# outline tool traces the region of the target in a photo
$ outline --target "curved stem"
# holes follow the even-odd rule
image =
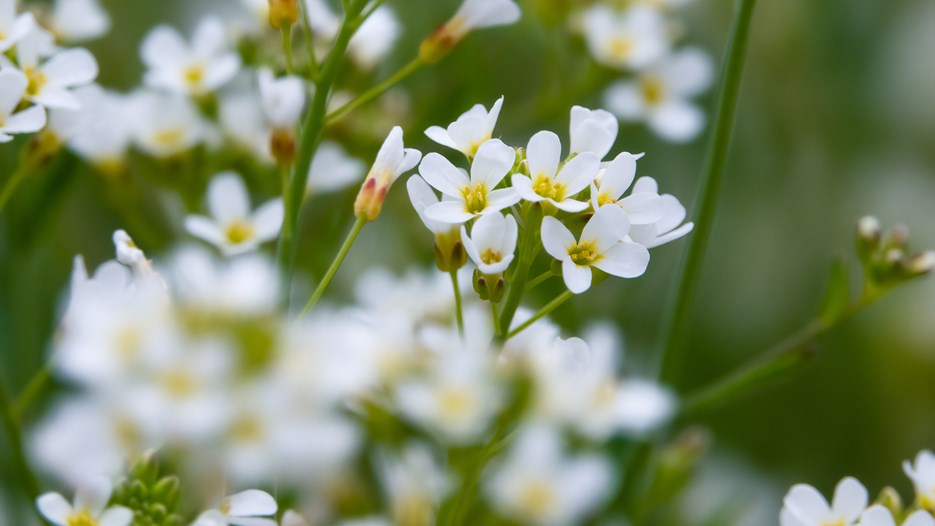
[[[29,409],[40,395],[44,392],[52,378],[52,365],[50,360],[31,378],[29,382],[17,398],[12,407],[14,416],[18,421],[22,421]]]
[[[281,29],[282,37],[282,44],[285,57],[285,61],[287,73],[290,75],[294,74],[295,69],[293,64],[292,41],[292,25],[288,26],[284,24]]]
[[[310,312],[321,297],[334,277],[356,239],[359,234],[367,222],[366,218],[358,217],[356,221],[328,270],[301,312],[299,316],[303,316]]]
[[[720,95],[713,130],[701,179],[701,187],[697,202],[697,217],[695,230],[690,237],[688,251],[682,263],[674,291],[674,301],[671,305],[664,323],[662,335],[661,380],[676,385],[680,368],[685,328],[715,218],[732,136],[755,0],[739,0],[732,24],[730,40],[726,53],[722,74]]]
[[[536,287],[549,279],[555,275],[550,270],[541,274],[527,283],[525,288],[525,292],[528,292],[532,290]]]
[[[374,86],[359,96],[327,115],[325,122],[331,124],[342,118],[354,110],[378,97],[419,69],[424,63],[418,58],[416,58],[394,74],[380,83]]]
[[[463,339],[464,333],[464,323],[463,314],[462,297],[458,281],[458,272],[456,269],[449,272],[454,293],[455,303],[455,312],[459,334]]]
[[[573,297],[573,293],[567,290],[547,304],[539,311],[514,329],[508,332],[505,339],[509,339],[517,335],[542,318],[550,314],[557,308]]]

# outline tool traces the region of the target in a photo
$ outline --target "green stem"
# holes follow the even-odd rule
[[[493,326],[494,326],[494,335],[500,335],[501,331],[499,315],[497,311],[496,303],[490,302]]]
[[[326,124],[331,124],[342,118],[351,112],[370,101],[378,97],[413,73],[425,64],[417,57],[394,74],[377,85],[372,87],[362,94],[339,108],[328,115],[325,120]]]
[[[358,217],[356,221],[328,270],[301,312],[299,316],[303,316],[309,313],[321,297],[334,277],[337,271],[343,262],[353,244],[361,231],[368,221],[362,217]]]
[[[45,390],[52,378],[52,365],[50,360],[35,374],[17,398],[13,407],[13,413],[17,421],[22,421],[29,409]]]
[[[307,6],[306,2],[299,2],[300,6],[300,10],[301,22],[303,30],[303,38],[305,46],[309,59],[309,77],[312,81],[317,82],[319,75],[319,66],[315,52],[314,43],[314,33],[310,21],[310,15],[307,10]]]
[[[284,24],[281,29],[282,39],[282,44],[285,57],[286,69],[288,74],[293,75],[295,70],[293,62],[292,43],[292,26]]]
[[[20,162],[17,168],[6,181],[0,194],[0,213],[4,210],[5,206],[29,172],[30,168],[27,164]]]
[[[701,179],[701,188],[696,205],[697,215],[694,231],[690,237],[688,251],[682,263],[674,291],[674,299],[663,326],[662,338],[661,379],[666,383],[677,384],[681,363],[685,329],[718,206],[718,201],[727,162],[737,107],[755,0],[739,0],[734,17],[721,80],[721,89],[713,130]]]
[[[511,327],[514,315],[519,306],[526,289],[526,283],[529,278],[529,272],[536,255],[538,248],[539,229],[542,221],[542,209],[540,205],[534,204],[524,209],[524,230],[521,244],[519,250],[517,266],[510,280],[509,290],[501,313],[500,326],[501,330],[497,337],[500,342],[505,341],[508,337],[507,332]]]
[[[39,495],[39,487],[37,479],[28,462],[22,440],[22,433],[17,419],[8,398],[5,382],[0,377],[0,418],[7,433],[10,452],[13,457],[16,468],[20,471],[23,488],[28,496],[30,508],[35,509],[34,501]]]
[[[532,290],[536,287],[549,279],[555,275],[550,271],[546,271],[535,278],[531,280],[526,284],[525,291],[528,292]]]
[[[464,337],[464,323],[463,314],[462,297],[458,281],[458,273],[457,268],[449,272],[454,293],[455,303],[455,311],[458,329],[459,333],[462,338]]]
[[[547,304],[539,311],[530,318],[509,332],[507,334],[505,339],[507,340],[517,335],[545,316],[547,316],[557,308],[572,298],[574,294],[567,290]]]

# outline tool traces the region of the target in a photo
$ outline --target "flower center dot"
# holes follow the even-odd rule
[[[654,77],[642,79],[640,83],[640,88],[644,99],[648,105],[653,106],[657,105],[662,102],[665,96],[665,86],[662,80]]]
[[[26,93],[31,96],[38,96],[44,85],[46,85],[48,80],[46,76],[35,68],[28,67],[23,69],[28,81]]]
[[[502,254],[498,251],[488,247],[485,251],[480,254],[481,261],[488,265],[502,261]]]
[[[555,201],[562,201],[565,196],[566,188],[564,184],[555,181],[551,178],[544,174],[539,174],[533,182],[533,191],[540,196],[551,199]]]
[[[473,214],[477,214],[483,211],[487,208],[487,188],[482,183],[474,186],[466,186],[461,189],[466,211]]]
[[[228,224],[225,232],[225,236],[228,242],[232,244],[240,244],[248,240],[253,237],[253,228],[248,224],[242,221],[234,220]]]
[[[198,64],[186,68],[183,73],[183,77],[186,83],[190,86],[197,86],[201,84],[204,78],[205,69],[203,65]]]
[[[625,59],[629,57],[634,47],[634,43],[632,39],[627,37],[615,37],[610,41],[609,50],[611,55],[619,59]]]
[[[579,266],[589,266],[598,261],[601,257],[594,242],[582,242],[584,243],[579,243],[569,248],[568,253],[572,261]]]
[[[77,514],[69,516],[66,521],[66,526],[98,526],[98,523],[87,510],[82,510]]]

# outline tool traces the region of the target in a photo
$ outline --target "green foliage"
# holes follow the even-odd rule
[[[115,488],[111,504],[124,506],[132,510],[134,514],[132,526],[182,526],[186,520],[178,513],[180,493],[180,479],[174,475],[162,475],[159,463],[153,454],[148,453],[131,467],[126,479]]]

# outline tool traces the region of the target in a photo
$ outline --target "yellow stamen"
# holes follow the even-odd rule
[[[550,515],[555,506],[556,496],[552,488],[545,483],[535,480],[529,480],[522,488],[519,501],[519,505],[525,515],[532,517],[546,517]]]
[[[251,225],[241,220],[233,220],[228,224],[225,232],[225,236],[228,242],[235,245],[240,244],[250,239],[255,235]]]
[[[496,251],[491,248],[487,248],[485,251],[480,254],[481,261],[488,265],[500,262],[502,259],[502,254],[498,251]]]
[[[465,205],[465,210],[470,213],[475,214],[479,213],[487,208],[487,198],[488,192],[485,184],[479,184],[474,186],[464,186],[461,190]]]
[[[634,47],[635,47],[632,38],[626,37],[618,37],[620,36],[612,38],[609,44],[609,52],[612,57],[622,60],[628,59],[632,52]]]
[[[195,87],[200,86],[204,78],[205,70],[204,66],[200,64],[196,64],[185,69],[183,73],[183,77],[186,83],[191,87]]]
[[[26,92],[30,96],[35,96],[39,95],[44,85],[46,85],[48,81],[47,77],[40,71],[35,68],[27,67],[23,71],[27,78],[28,82]]]
[[[552,178],[544,174],[538,174],[533,182],[533,191],[540,196],[551,199],[555,201],[561,201],[565,198],[566,188],[565,184],[554,181]]]
[[[88,510],[81,510],[80,512],[70,515],[66,520],[66,526],[98,526],[98,522],[93,518]]]
[[[184,128],[166,128],[153,134],[152,139],[156,144],[169,147],[178,145],[184,138],[186,132]]]
[[[569,248],[568,253],[572,261],[579,266],[591,266],[603,257],[599,252],[595,243],[591,241],[576,244]]]
[[[640,82],[640,87],[644,100],[648,105],[653,106],[660,104],[664,100],[666,92],[664,81],[656,77],[645,77]]]

